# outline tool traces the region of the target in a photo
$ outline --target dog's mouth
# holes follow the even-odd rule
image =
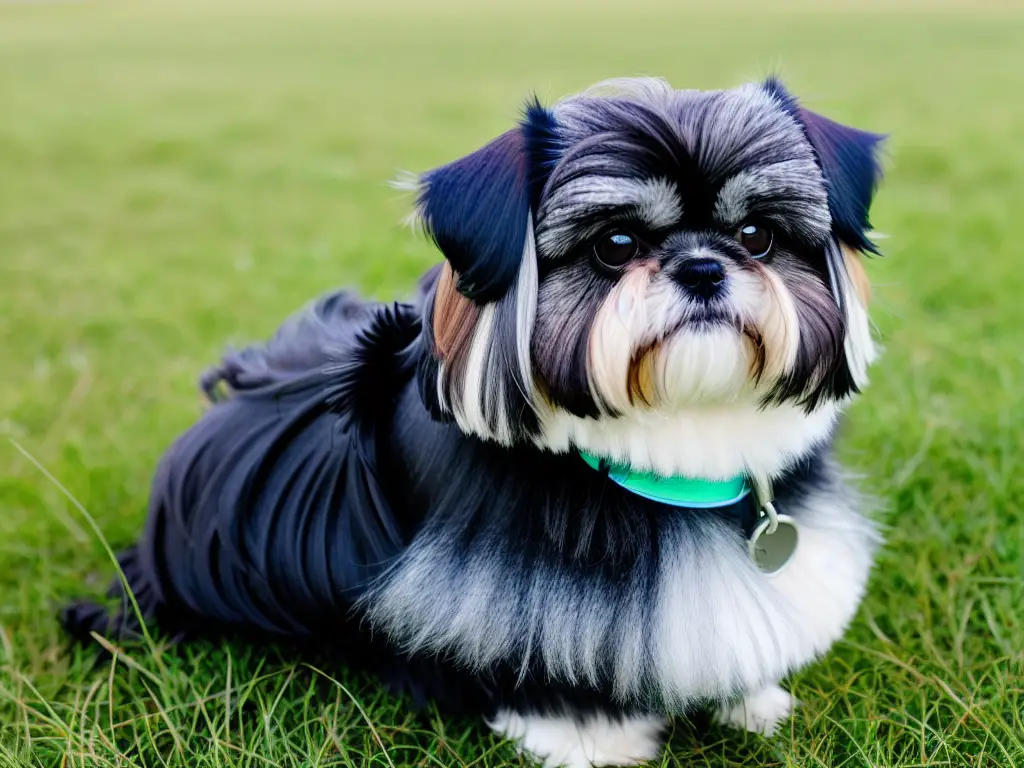
[[[729,312],[726,306],[716,303],[691,308],[671,329],[667,335],[671,335],[683,330],[694,331],[709,330],[723,327],[730,327],[738,333],[743,333],[742,323],[734,312]]]
[[[756,344],[760,344],[760,334],[725,303],[688,307],[686,312],[663,328],[652,338],[646,338],[640,346],[639,356],[681,335],[699,335],[719,333],[731,331],[738,337],[746,337]]]
[[[725,326],[736,327],[735,318],[725,312],[718,310],[706,310],[698,314],[693,315],[684,319],[679,325],[678,330],[699,330]]]

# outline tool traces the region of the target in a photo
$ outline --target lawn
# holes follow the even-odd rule
[[[409,202],[384,183],[400,169],[423,170],[466,153],[507,128],[528,92],[549,101],[611,75],[660,74],[680,87],[723,88],[774,70],[811,106],[835,118],[890,135],[887,179],[873,210],[886,255],[868,264],[876,289],[873,313],[886,352],[844,429],[841,452],[875,498],[888,535],[866,599],[848,635],[826,658],[789,681],[804,706],[773,740],[678,722],[666,766],[1024,766],[1024,218],[1024,12],[948,1],[934,12],[918,1],[844,8],[709,1],[688,12],[681,3],[564,3],[527,0],[497,11],[472,3],[384,0],[361,8],[280,1],[274,4],[0,4],[0,670],[0,765],[87,766],[493,766],[519,762],[514,750],[475,723],[415,712],[368,680],[279,651],[218,644],[168,650],[157,641],[124,649],[97,666],[90,652],[68,652],[54,619],[55,606],[72,595],[99,593],[112,571],[108,550],[129,543],[141,528],[151,470],[164,447],[201,411],[194,380],[226,343],[262,338],[291,310],[333,285],[352,284],[377,297],[399,297],[438,255],[400,223]]]

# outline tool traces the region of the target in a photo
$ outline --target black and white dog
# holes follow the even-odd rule
[[[719,92],[677,91],[658,79],[612,81],[546,108],[531,101],[518,125],[476,152],[417,179],[417,217],[444,255],[410,303],[374,304],[340,292],[323,298],[287,322],[267,344],[231,353],[202,382],[214,405],[167,452],[155,476],[145,533],[120,561],[145,621],[182,636],[240,630],[319,641],[418,699],[478,715],[547,766],[629,764],[657,756],[667,715],[710,706],[721,722],[770,734],[794,705],[778,681],[827,651],[851,620],[864,591],[878,537],[830,453],[839,413],[862,386],[874,352],[867,314],[868,209],[879,177],[879,137],[837,124],[800,106],[776,79]],[[75,603],[62,616],[69,632],[121,636],[138,630],[138,616],[124,608],[111,619],[99,604]]]

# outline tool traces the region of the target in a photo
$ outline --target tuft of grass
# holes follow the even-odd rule
[[[399,224],[409,203],[385,184],[400,168],[422,170],[465,154],[506,129],[529,92],[550,100],[612,75],[659,74],[684,87],[726,87],[776,70],[811,108],[867,129],[889,132],[890,173],[874,207],[887,255],[868,264],[877,291],[873,314],[887,351],[845,428],[843,455],[879,502],[888,537],[862,608],[843,643],[789,682],[804,705],[773,740],[677,722],[665,766],[1024,767],[1024,436],[1023,273],[1018,232],[1024,194],[1024,16],[1008,2],[776,3],[539,3],[490,7],[451,0],[425,5],[399,0],[361,5],[277,1],[240,4],[0,4],[0,427],[0,482],[0,766],[489,766],[521,764],[512,747],[489,736],[479,722],[444,718],[384,693],[374,681],[276,649],[203,643],[170,650],[159,637],[118,649],[98,665],[90,652],[69,651],[55,621],[55,606],[72,596],[101,593],[114,570],[108,553],[134,539],[143,521],[150,473],[161,451],[200,413],[194,378],[227,344],[265,337],[285,315],[327,288],[348,283],[381,297],[401,296],[438,256]]]

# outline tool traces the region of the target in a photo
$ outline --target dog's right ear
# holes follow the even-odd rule
[[[521,124],[463,158],[423,174],[418,185],[418,216],[456,274],[458,292],[479,304],[494,301],[504,295],[515,279],[524,253],[531,214],[547,175],[557,156],[558,142],[553,115],[535,100],[527,104]]]

